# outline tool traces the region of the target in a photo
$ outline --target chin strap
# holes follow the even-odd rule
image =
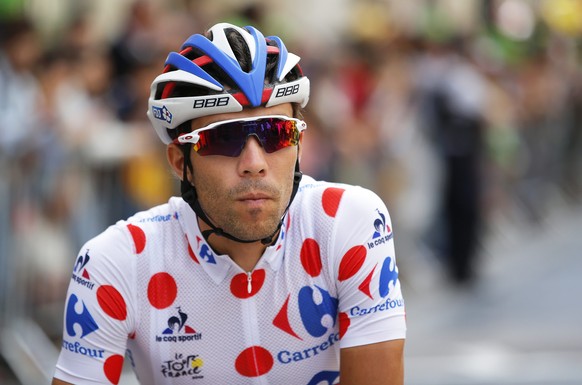
[[[297,192],[303,175],[299,167],[299,160],[296,160],[294,176],[293,187],[289,202],[276,228],[272,234],[265,238],[252,240],[242,240],[214,225],[208,217],[200,205],[195,187],[189,181],[187,177],[187,169],[192,170],[190,155],[190,146],[186,145],[183,150],[184,156],[183,178],[181,182],[181,193],[182,197],[189,205],[200,219],[208,225],[211,229],[202,231],[203,237],[207,240],[210,235],[215,234],[240,243],[252,243],[260,241],[263,245],[270,245],[275,241],[275,237],[278,233],[283,224],[283,220]]]

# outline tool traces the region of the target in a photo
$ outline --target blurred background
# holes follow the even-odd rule
[[[385,200],[392,216],[401,281],[407,304],[406,384],[533,384],[566,385],[582,383],[582,0],[262,0],[0,0],[0,384],[49,384],[59,350],[65,294],[80,245],[116,221],[178,194],[177,183],[167,168],[163,149],[145,115],[150,82],[161,72],[166,53],[177,49],[189,34],[202,32],[218,21],[257,26],[267,35],[281,35],[291,52],[297,53],[312,84],[312,97],[304,115],[308,124],[302,170],[316,178],[357,184],[373,189]],[[128,371],[120,383],[136,383]]]

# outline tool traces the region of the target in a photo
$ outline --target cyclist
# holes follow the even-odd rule
[[[171,197],[167,203],[118,222],[84,245],[76,261],[66,301],[63,340],[53,384],[118,384],[126,356],[141,384],[339,384],[402,384],[405,311],[395,260],[391,225],[386,207],[377,195],[364,188],[315,180],[300,173],[301,140],[307,124],[300,117],[309,97],[309,81],[298,64],[300,58],[289,52],[277,36],[264,37],[258,29],[222,23],[214,26],[204,35],[192,35],[178,52],[169,53],[164,70],[152,83],[148,115],[160,139],[167,145],[168,163],[181,180],[181,197]]]

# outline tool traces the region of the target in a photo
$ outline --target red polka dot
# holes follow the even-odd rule
[[[263,269],[258,269],[253,271],[251,275],[250,288],[249,286],[248,273],[242,273],[235,275],[231,281],[230,286],[231,293],[236,297],[240,299],[244,299],[249,298],[253,296],[259,292],[263,285],[265,280],[266,275],[266,271]]]
[[[340,339],[345,335],[345,334],[349,328],[351,321],[347,313],[341,312],[339,315],[339,319]]]
[[[270,352],[264,348],[259,346],[253,346],[242,351],[236,359],[235,363],[235,367],[238,373],[247,377],[258,377],[267,373],[273,368],[274,360]]]
[[[327,188],[323,193],[322,198],[322,202],[323,208],[326,214],[331,217],[335,217],[343,194],[345,191],[344,189],[336,188]]]
[[[118,384],[120,379],[124,361],[124,357],[120,355],[113,355],[106,359],[103,368],[105,375],[109,381],[113,384]]]
[[[152,275],[148,285],[148,298],[151,305],[158,309],[163,309],[169,307],[175,300],[177,296],[177,286],[175,280],[170,274],[163,272]]]
[[[315,277],[321,273],[322,265],[320,250],[320,248],[316,240],[311,238],[307,238],[303,243],[300,253],[300,258],[302,265],[305,270],[310,276]]]
[[[367,253],[366,248],[360,244],[359,246],[355,246],[348,250],[341,260],[339,268],[338,280],[342,281],[346,280],[350,278],[358,272],[364,263]]]
[[[126,303],[122,296],[117,289],[110,285],[104,285],[99,287],[96,294],[99,305],[106,314],[112,318],[122,321],[126,319],[127,313],[127,308]]]
[[[139,254],[144,250],[146,242],[146,236],[143,230],[139,227],[132,224],[128,224],[127,227],[133,239],[135,248],[135,254]]]
[[[374,267],[367,277],[362,282],[359,286],[358,289],[365,294],[370,298],[373,299],[370,289],[370,285],[373,274],[375,270],[376,266],[374,266]]]

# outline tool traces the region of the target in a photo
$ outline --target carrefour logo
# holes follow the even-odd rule
[[[367,308],[362,308],[358,306],[352,307],[350,310],[350,316],[362,316],[367,315],[373,313],[384,311],[404,306],[404,302],[403,299],[391,300],[393,299],[388,298],[383,303],[375,305],[375,306]]]
[[[280,363],[284,364],[288,364],[293,362],[297,362],[314,357],[326,350],[330,348],[340,340],[340,337],[338,333],[330,333],[328,337],[322,342],[308,348],[296,351],[282,350],[277,354],[277,358]],[[319,381],[314,383],[319,385]]]
[[[280,363],[287,364],[312,357],[328,349],[340,340],[340,334],[334,331],[338,318],[338,299],[323,288],[316,285],[303,287],[298,291],[297,302],[300,317],[304,332],[292,327],[288,314],[291,298],[290,294],[273,320],[273,325],[301,341],[305,335],[304,331],[310,336],[316,338],[326,338],[307,350],[297,351],[291,351],[283,350],[278,353],[277,357]],[[393,257],[388,256],[384,258],[380,269],[378,282],[367,279],[358,287],[373,301],[371,306],[353,306],[346,315],[350,317],[364,316],[374,313],[387,311],[404,306],[404,301],[400,298],[389,297],[396,288],[398,281],[398,270]],[[370,290],[369,285],[373,282],[378,285],[376,290]],[[371,293],[378,293],[380,297],[375,300]]]
[[[200,258],[208,263],[212,264],[216,264],[216,260],[214,256],[214,254],[210,248],[207,244],[203,243],[199,251],[199,256]]]
[[[99,329],[97,324],[87,308],[84,302],[80,301],[82,307],[78,313],[76,306],[79,301],[78,297],[74,294],[70,295],[66,309],[65,321],[67,334],[72,337],[76,337],[78,333],[75,329],[80,329],[80,338],[83,338],[89,334]],[[105,350],[101,349],[97,349],[93,347],[85,346],[78,341],[67,341],[67,339],[63,339],[62,344],[62,348],[76,354],[82,355],[94,358],[103,358]]]
[[[311,286],[304,286],[299,292],[298,299],[300,315],[304,326],[307,332],[314,337],[321,337],[327,332],[328,326],[324,326],[324,317],[326,316],[330,318],[333,324],[328,327],[333,327],[336,323],[338,303],[338,299],[331,296],[328,291],[316,286],[317,292]],[[314,294],[321,298],[321,303],[316,303],[314,299]]]
[[[333,329],[336,323],[337,319],[338,299],[330,295],[328,291],[316,285],[315,289],[310,286],[304,286],[299,290],[297,302],[301,320],[305,330],[311,337],[320,337],[325,335],[329,329]],[[290,295],[273,321],[274,325],[289,334],[301,340],[302,339],[291,326],[288,315],[288,310]]]
[[[78,336],[75,328],[75,324],[81,330],[81,334],[80,338],[83,338],[89,334],[99,329],[97,324],[82,300],[81,302],[82,308],[79,313],[76,309],[76,305],[79,301],[78,297],[74,294],[71,294],[67,305],[65,318],[67,334],[72,337]]]
[[[398,278],[398,272],[394,258],[387,256],[383,262],[380,274],[379,287],[379,292],[382,298],[386,298],[390,292],[395,286],[397,282]]]
[[[156,106],[152,106],[152,115],[157,119],[166,121],[167,123],[171,123],[173,115],[172,114],[167,108],[166,106],[161,107],[161,108]]]
[[[326,350],[339,341],[340,335],[333,332],[329,334],[330,328],[332,331],[337,321],[338,299],[330,295],[328,291],[316,285],[315,288],[308,286],[302,287],[299,292],[297,301],[300,317],[305,331],[312,337],[321,337],[329,333],[325,340],[305,351],[291,351],[283,350],[278,353],[277,357],[280,363],[286,364],[298,361],[315,356]],[[301,340],[303,339],[291,326],[287,312],[290,298],[289,296],[285,303],[273,321],[274,325],[289,334]]]

